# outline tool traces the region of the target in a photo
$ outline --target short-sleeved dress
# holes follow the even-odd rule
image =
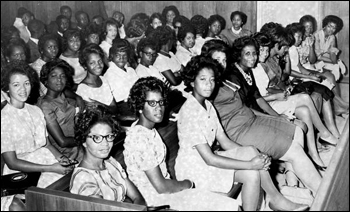
[[[91,87],[83,83],[79,84],[77,88],[76,94],[80,95],[85,101],[90,102],[91,100],[89,99],[92,99],[100,102],[106,105],[110,105],[113,100],[113,97],[111,89],[109,84],[107,80],[102,76],[100,76],[100,77],[102,81],[102,85],[99,87]]]
[[[176,158],[175,168],[176,176],[178,180],[190,179],[191,181],[195,182],[196,188],[217,192],[228,193],[232,187],[234,180],[234,176],[235,170],[231,169],[223,169],[207,165],[195,147],[197,144],[207,144],[211,147],[215,140],[216,135],[220,132],[224,132],[220,123],[214,107],[208,100],[205,100],[206,109],[205,110],[192,95],[189,95],[186,101],[181,108],[179,112],[177,124],[178,128],[179,146],[178,154]],[[233,150],[223,151],[217,151],[216,154],[232,158],[239,155],[238,148]],[[219,179],[221,183],[217,183]]]
[[[191,59],[191,58],[195,56],[195,54],[191,49],[189,50],[185,49],[183,46],[179,45],[178,47],[177,45],[177,51],[175,55],[183,66],[185,67],[187,64]]]
[[[274,159],[279,159],[288,151],[293,139],[296,126],[288,122],[277,117],[257,116],[242,102],[238,89],[241,87],[229,81],[225,81],[223,86],[219,88],[218,93],[215,97],[213,104],[217,110],[219,116],[224,129],[230,139],[244,146],[247,145],[253,145],[260,151],[268,154]]]
[[[126,196],[127,189],[126,185],[126,181],[127,176],[120,163],[111,157],[104,161],[104,163],[106,168],[103,170],[93,170],[80,167],[75,168],[70,181],[70,192],[76,194],[87,196],[99,195],[104,199],[114,201],[124,201]]]
[[[236,200],[224,196],[200,189],[187,189],[176,193],[166,194],[159,194],[149,180],[145,172],[159,166],[162,174],[165,179],[170,179],[170,175],[167,170],[165,161],[166,155],[166,147],[157,131],[154,129],[150,130],[140,125],[136,125],[137,121],[132,124],[132,125],[127,134],[124,144],[125,151],[123,152],[129,178],[137,187],[145,199],[148,206],[169,205],[172,209],[179,210],[237,210],[238,204]]]
[[[43,113],[39,107],[27,104],[22,109],[18,109],[9,104],[7,104],[1,111],[1,154],[5,152],[15,151],[18,159],[24,160],[35,163],[45,165],[50,165],[58,162],[50,150],[45,147],[47,134],[46,124]],[[64,175],[51,172],[42,172],[37,186],[42,188],[46,187]],[[19,172],[18,171],[9,169],[9,167],[5,164],[3,175]]]
[[[139,77],[139,78],[151,76],[155,77],[163,81],[164,82],[166,82],[166,78],[162,75],[158,69],[151,65],[148,67],[145,66],[141,64],[139,64],[136,69],[136,73]]]
[[[241,29],[237,31],[233,29],[233,27],[227,29],[225,29],[221,31],[220,35],[219,35],[221,39],[227,43],[231,48],[235,40],[241,37],[248,36],[252,34],[249,30],[242,28]]]
[[[40,97],[37,104],[42,110],[44,114],[45,118],[47,124],[54,123],[56,120],[63,132],[64,136],[69,137],[74,137],[74,120],[76,111],[75,106],[70,103],[63,93],[56,98],[45,95],[44,97]],[[74,158],[77,156],[78,147],[60,147],[56,142],[54,138],[49,134],[49,139],[52,145],[56,147],[61,153],[69,157]]]
[[[134,84],[139,78],[136,73],[134,69],[130,67],[125,67],[125,71],[120,68],[113,62],[109,62],[109,67],[104,75],[104,77],[108,82],[111,88],[112,93],[116,102],[124,101],[128,98],[130,91],[131,88]]]
[[[84,80],[87,75],[87,71],[82,67],[79,61],[79,58],[77,58],[65,57],[65,56],[61,54],[59,57],[61,59],[65,61],[71,66],[74,68],[74,74],[73,79],[75,84],[78,84]]]

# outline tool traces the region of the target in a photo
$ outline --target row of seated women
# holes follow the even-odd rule
[[[293,203],[284,198],[275,188],[268,173],[271,158],[286,161],[306,187],[315,194],[320,183],[321,176],[303,150],[303,131],[283,116],[284,111],[279,112],[259,94],[253,74],[258,58],[264,51],[270,53],[270,65],[265,65],[266,75],[278,82],[270,88],[276,90],[276,96],[283,95],[282,104],[290,98],[287,109],[285,105],[280,109],[304,118],[308,128],[307,143],[310,157],[321,169],[324,165],[317,152],[313,130],[314,126],[319,130],[323,139],[336,145],[338,134],[336,128],[323,125],[310,97],[306,94],[301,94],[305,101],[293,100],[292,86],[286,85],[285,72],[290,72],[291,62],[287,56],[284,70],[279,68],[277,57],[282,57],[287,53],[288,47],[294,44],[283,27],[274,23],[268,23],[260,30],[265,33],[238,39],[233,43],[232,54],[228,52],[228,45],[218,40],[213,40],[204,44],[201,55],[190,59],[182,70],[173,73],[171,66],[173,61],[159,53],[157,58],[159,49],[155,38],[160,38],[161,51],[169,50],[172,32],[165,27],[159,27],[148,37],[140,41],[138,48],[140,57],[139,72],[136,67],[136,75],[142,72],[147,76],[152,76],[156,78],[129,78],[124,73],[134,72],[126,67],[128,60],[128,44],[123,40],[114,43],[109,50],[109,68],[103,77],[105,52],[96,44],[88,44],[79,54],[79,62],[87,72],[82,82],[76,86],[77,95],[67,88],[73,84],[74,70],[65,62],[55,59],[58,51],[53,38],[41,42],[46,44],[43,58],[50,58],[40,70],[40,84],[33,74],[33,70],[23,62],[12,61],[4,68],[1,86],[9,101],[2,111],[2,153],[6,163],[4,174],[17,170],[24,171],[36,171],[65,174],[72,170],[73,166],[64,167],[60,165],[74,164],[74,159],[81,161],[74,174],[72,180],[77,179],[76,185],[83,195],[85,190],[89,196],[99,196],[107,199],[124,200],[126,194],[134,203],[153,205],[168,204],[175,209],[218,209],[224,207],[233,210],[237,208],[237,202],[212,193],[208,194],[198,190],[207,190],[216,192],[227,193],[234,180],[243,183],[242,204],[244,210],[256,210],[260,184],[272,200],[270,207],[284,210],[306,209],[306,206]],[[187,99],[178,116],[180,148],[176,163],[176,174],[179,181],[169,179],[164,162],[166,149],[154,127],[155,123],[162,121],[167,100],[167,90],[164,82],[172,84],[171,89],[180,89]],[[107,113],[117,114],[116,101],[128,102],[138,119],[127,133],[125,144],[125,159],[129,181],[116,161],[104,162],[108,155],[118,130],[107,120],[96,121],[91,119],[102,106]],[[102,171],[100,176],[111,177],[105,171],[107,167],[119,169],[117,178],[109,181],[114,182],[125,179],[124,185],[110,190],[103,182],[90,173],[90,178],[83,175],[89,173],[83,168]],[[75,105],[69,102],[66,96],[71,96],[79,102],[82,98],[88,109],[85,113],[81,110],[76,123],[74,123]],[[25,103],[35,88],[47,89],[37,101],[43,112],[36,107]],[[42,166],[29,161],[28,156],[36,158],[38,151],[47,151],[42,155],[49,158]],[[329,91],[322,87],[316,91],[327,105]],[[216,138],[224,151],[212,152],[210,148]],[[255,115],[254,111],[259,109],[273,116]],[[190,27],[184,26],[178,30],[188,36]],[[78,173],[91,182],[81,182]],[[38,186],[43,187],[48,183],[39,183]],[[48,177],[51,182],[58,178]],[[21,147],[17,149],[16,143],[21,143]],[[223,183],[217,185],[218,177]],[[124,75],[114,77],[118,72]],[[73,124],[76,132],[71,132]],[[179,201],[189,203],[179,205]],[[44,181],[44,174],[39,182]],[[193,92],[188,93],[185,87]],[[71,187],[73,193],[75,183]],[[213,58],[220,63],[213,62]],[[206,100],[210,98],[212,103]]]

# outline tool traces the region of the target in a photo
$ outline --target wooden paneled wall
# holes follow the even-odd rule
[[[1,1],[1,25],[9,25],[13,24],[18,8],[22,6],[33,12],[36,18],[48,24],[58,16],[60,6],[67,5],[71,7],[74,13],[79,10],[83,10],[87,12],[91,18],[95,15],[100,14],[106,17],[110,17],[115,10],[119,10],[125,14],[125,24],[129,21],[130,17],[136,13],[143,12],[149,15],[155,12],[159,12],[161,13],[165,6],[174,5],[177,7],[180,13],[189,18],[197,14],[200,14],[207,18],[213,14],[218,14],[224,17],[226,21],[226,27],[231,27],[230,16],[231,12],[238,10],[245,12],[249,16],[245,27],[255,32],[256,30],[256,1]],[[74,14],[72,19],[74,21]]]
[[[129,21],[130,17],[136,13],[143,12],[149,15],[155,12],[162,12],[164,6],[175,5],[182,14],[190,18],[196,14],[200,14],[207,18],[213,14],[218,14],[224,17],[226,21],[226,28],[231,27],[230,16],[231,12],[238,10],[245,12],[248,17],[245,27],[253,32],[257,31],[257,1],[1,1],[1,24],[6,26],[13,24],[18,8],[22,6],[33,12],[36,18],[43,21],[48,24],[59,15],[59,8],[63,5],[67,5],[71,7],[74,13],[79,10],[83,10],[87,12],[91,18],[95,15],[100,14],[105,17],[110,17],[115,10],[122,11],[125,15],[125,24]],[[349,69],[349,1],[320,1],[320,18],[330,14],[336,15],[342,18],[344,22],[344,27],[338,36],[338,45],[342,51],[340,57]],[[347,76],[350,75],[348,70]],[[323,20],[316,20],[320,22]]]

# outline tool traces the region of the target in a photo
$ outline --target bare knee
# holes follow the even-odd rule
[[[260,175],[259,171],[255,170],[240,170],[236,172],[236,180],[241,183],[246,184],[244,183],[252,185],[253,184],[260,184]]]
[[[298,118],[302,119],[300,120],[305,120],[309,118],[310,116],[310,111],[308,107],[304,106],[299,106],[301,107],[297,107],[296,111],[296,115],[298,115]]]

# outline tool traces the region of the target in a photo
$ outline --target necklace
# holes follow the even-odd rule
[[[251,86],[252,84],[252,78],[250,74],[251,73],[247,73],[242,70],[236,62],[235,65],[243,76],[248,84],[249,85]]]

